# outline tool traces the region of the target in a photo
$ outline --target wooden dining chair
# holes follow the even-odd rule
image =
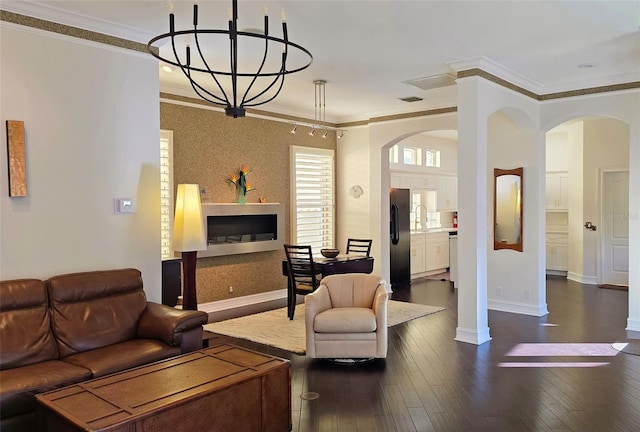
[[[291,245],[285,244],[284,247],[287,259],[288,287],[287,294],[287,310],[289,319],[292,320],[294,316],[296,303],[296,297],[298,294],[303,295],[309,294],[317,289],[319,285],[318,275],[316,269],[313,259],[311,246],[307,245]]]
[[[370,252],[372,243],[372,239],[357,239],[349,238],[347,244],[347,248],[346,253],[349,254],[362,255],[368,257],[370,256]]]

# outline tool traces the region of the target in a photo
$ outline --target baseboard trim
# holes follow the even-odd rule
[[[567,275],[567,279],[583,284],[594,285],[598,285],[598,282],[597,277],[593,276],[587,276],[573,272],[568,272]]]
[[[479,331],[472,329],[468,329],[457,327],[456,330],[456,336],[454,340],[461,342],[473,344],[480,345],[491,340],[489,330],[489,326]]]
[[[285,289],[278,290],[255,294],[229,299],[222,300],[200,304],[198,304],[198,310],[208,313],[213,313],[225,310],[233,309],[282,299],[287,297],[287,290]]]
[[[629,318],[628,317],[626,330],[629,331],[633,331],[640,332],[640,319],[635,319]]]
[[[533,305],[524,303],[504,301],[488,299],[488,309],[505,312],[540,317],[549,314],[546,303],[539,305]]]
[[[547,269],[546,272],[547,275],[560,276],[562,276],[567,277],[568,271],[558,270]]]

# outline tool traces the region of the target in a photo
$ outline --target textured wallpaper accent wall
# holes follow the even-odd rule
[[[259,197],[265,197],[270,203],[281,203],[285,205],[285,243],[290,237],[290,145],[297,145],[332,149],[336,149],[336,135],[332,130],[324,140],[319,136],[310,137],[304,127],[299,127],[296,136],[289,133],[292,127],[290,123],[250,117],[235,119],[226,117],[222,112],[165,102],[160,103],[161,129],[172,130],[174,141],[174,188],[180,183],[197,183],[208,192],[204,202],[225,203],[235,202],[236,196],[234,187],[225,179],[242,165],[248,165],[251,169],[248,179],[257,189],[247,194],[247,203],[258,202]],[[285,258],[283,250],[197,259],[197,274],[198,302],[204,303],[286,288],[286,278],[281,275],[281,261]],[[229,286],[233,286],[234,292],[229,294]]]

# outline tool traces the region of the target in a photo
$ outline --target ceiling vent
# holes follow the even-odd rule
[[[407,102],[415,102],[422,101],[423,99],[419,97],[413,96],[409,96],[411,97],[400,98],[400,100]]]
[[[411,85],[418,88],[422,90],[427,90],[455,85],[456,78],[454,75],[446,73],[412,80],[404,81],[403,83]]]

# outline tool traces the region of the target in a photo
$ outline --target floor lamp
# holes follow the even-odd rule
[[[182,309],[197,310],[196,277],[196,271],[197,251],[207,249],[199,188],[198,184],[179,184],[177,190],[173,236],[173,242],[174,250],[182,253],[183,287],[183,300]]]

